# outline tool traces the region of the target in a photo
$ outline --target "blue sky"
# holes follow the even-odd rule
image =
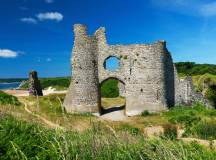
[[[23,77],[27,77],[30,70],[37,70],[40,77],[70,76],[70,61],[71,51],[73,44],[73,38],[72,25],[76,23],[82,23],[88,25],[90,35],[99,27],[102,26],[106,27],[107,39],[109,44],[151,43],[157,40],[163,39],[167,41],[169,50],[172,54],[174,61],[193,61],[199,63],[207,63],[216,64],[216,0],[1,0],[0,5],[0,78]]]

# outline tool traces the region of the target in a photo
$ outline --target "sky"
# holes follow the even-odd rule
[[[216,64],[216,0],[0,0],[0,78],[10,78],[27,77],[30,70],[34,70],[38,71],[40,77],[49,77],[70,76],[71,72],[70,58],[74,40],[72,26],[77,23],[85,24],[88,28],[89,34],[93,34],[95,30],[101,26],[106,27],[107,40],[109,44],[119,44],[152,43],[158,40],[166,40],[168,50],[170,51],[175,62],[184,61],[192,61],[198,63],[205,63]]]

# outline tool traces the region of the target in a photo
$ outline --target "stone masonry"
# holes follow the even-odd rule
[[[192,83],[183,82],[179,80],[170,54],[166,47],[166,41],[158,41],[152,44],[142,44],[120,45],[108,45],[106,39],[104,28],[99,28],[92,37],[87,35],[87,27],[83,25],[77,24],[74,27],[75,38],[74,43],[72,60],[73,78],[64,102],[64,106],[68,112],[92,112],[101,113],[101,102],[100,87],[102,83],[111,78],[119,80],[120,95],[124,96],[126,100],[125,114],[130,116],[139,114],[146,110],[151,112],[164,111],[176,104],[187,104],[192,101],[191,95],[192,89]],[[107,70],[104,66],[105,61],[111,57],[115,57],[119,59],[119,69],[112,71]]]
[[[35,71],[31,71],[29,74],[29,95],[32,96],[43,96],[43,94],[39,79],[38,80],[37,72]]]

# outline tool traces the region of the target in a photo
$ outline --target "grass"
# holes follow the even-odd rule
[[[216,120],[216,109],[208,109],[200,104],[196,104],[192,107],[182,106],[173,107],[170,111],[162,113],[153,113],[155,114],[145,112],[141,115],[128,118],[127,122],[101,122],[111,126],[116,129],[121,128],[121,126],[131,126],[137,129],[142,132],[144,127],[153,126],[165,126],[170,123],[185,129],[184,136],[188,137],[192,137],[210,139],[214,138],[214,133],[210,134],[212,132],[210,128],[214,128],[213,124],[215,124]],[[90,114],[74,114],[66,113],[62,106],[63,101],[65,96],[64,94],[58,94],[56,95],[52,95],[40,97],[23,97],[19,99],[23,104],[27,102],[28,109],[34,113],[39,115],[45,118],[53,123],[57,124],[67,129],[81,132],[85,131],[91,127],[91,121],[101,121],[98,118]],[[19,107],[15,107],[11,106],[10,108],[3,105],[0,107],[0,111],[11,113],[28,121],[32,119],[37,122],[41,120],[35,117],[34,118],[27,114],[22,105]],[[120,106],[125,104],[125,99],[120,97],[116,98],[102,98],[102,104],[107,108],[115,106]],[[200,128],[203,128],[204,132],[207,128],[209,130],[209,134],[205,135],[201,135],[202,132]],[[212,124],[211,127],[207,127],[203,125],[204,121],[206,124],[207,122]],[[46,126],[42,121],[38,123],[42,124]]]
[[[200,104],[196,104],[192,107],[188,107],[182,106],[176,107],[172,109],[168,112],[164,114],[168,120],[169,122],[183,126],[185,129],[185,136],[190,136],[200,138],[211,139],[213,135],[214,136],[215,136],[215,132],[213,132],[211,128],[216,128],[216,110],[214,109],[208,109],[204,106]],[[207,123],[205,122],[210,122],[211,120],[211,123]]]
[[[126,105],[125,104],[125,98],[121,97],[116,97],[118,98],[102,98],[102,105],[104,109],[105,107],[105,109],[113,107],[118,106],[118,107]]]
[[[66,113],[66,112],[63,107],[63,102],[65,95],[66,94],[56,94],[47,96],[39,97],[25,97],[21,98],[21,101],[23,101],[27,103],[29,108],[32,112],[41,116],[52,122],[64,127],[70,130],[81,131],[88,129],[90,126],[90,121],[94,120],[97,118],[89,114],[74,114]]]
[[[46,124],[38,118],[28,114],[24,109],[23,105],[16,107],[9,107],[4,105],[0,105],[0,112],[5,112],[9,114],[8,116],[0,116],[0,159],[78,159],[167,159],[215,159],[216,153],[209,149],[200,146],[194,143],[190,144],[185,144],[180,141],[176,141],[176,128],[180,127],[185,129],[184,137],[198,138],[211,140],[215,139],[216,123],[216,110],[206,108],[200,104],[196,104],[192,107],[182,106],[173,107],[170,111],[162,113],[146,113],[140,116],[130,117],[125,121],[121,122],[113,122],[101,120],[90,114],[73,114],[67,113],[62,109],[62,105],[65,95],[63,94],[59,94],[40,97],[22,97],[18,100],[24,104],[27,103],[28,109],[54,123],[62,126],[65,130],[58,130],[52,129]],[[151,140],[145,137],[144,128],[150,126],[163,126],[165,133],[164,137]],[[103,103],[109,107],[115,105],[120,105],[125,101],[122,97],[112,99],[108,98],[103,98]]]
[[[167,139],[155,139],[151,140],[146,138],[139,132],[134,131],[137,134],[131,134],[126,131],[125,132],[114,130],[109,127],[107,127],[100,123],[93,123],[90,129],[85,132],[81,133],[70,131],[56,130],[52,130],[30,123],[16,119],[10,116],[6,116],[0,118],[0,159],[4,160],[9,159],[63,159],[67,160],[72,159],[93,159],[97,160],[128,159],[140,159],[153,160],[157,159],[166,160],[194,159],[205,160],[214,160],[216,157],[216,152],[201,146],[195,143],[187,144],[180,141],[174,141]]]
[[[203,139],[214,140],[216,139],[216,121],[212,121],[212,120],[210,121],[202,121],[196,124],[192,129],[194,136],[198,137]]]

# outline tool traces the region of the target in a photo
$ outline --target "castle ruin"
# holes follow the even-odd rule
[[[164,111],[177,104],[190,104],[193,100],[194,94],[192,87],[192,81],[189,77],[183,80],[179,79],[171,56],[166,47],[166,41],[159,41],[152,44],[142,44],[120,45],[111,45],[107,44],[105,33],[105,28],[99,28],[92,37],[87,34],[87,27],[78,23],[74,27],[74,33],[75,37],[72,58],[73,78],[64,102],[64,106],[68,112],[82,112],[101,113],[101,101],[100,86],[107,80],[111,78],[118,79],[121,85],[121,91],[126,99],[125,112],[126,115],[130,116],[139,114],[146,110],[151,112]],[[105,64],[106,60],[111,57],[116,57],[119,61],[119,69],[112,71],[106,69]]]
[[[43,96],[42,88],[41,87],[40,80],[38,79],[38,75],[36,71],[31,71],[29,74],[29,95],[32,96]]]

